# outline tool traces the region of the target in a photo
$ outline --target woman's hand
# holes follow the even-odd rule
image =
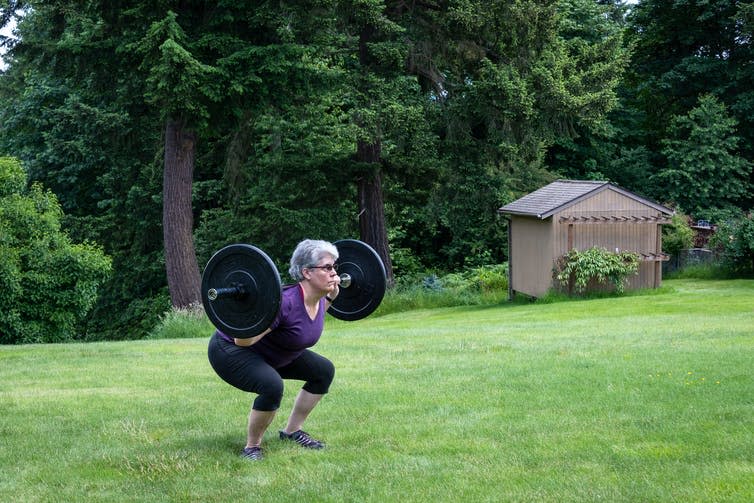
[[[330,291],[327,295],[328,300],[331,302],[338,296],[339,292],[340,284],[341,280],[340,276],[336,275],[335,276],[333,280],[334,283],[331,290]]]

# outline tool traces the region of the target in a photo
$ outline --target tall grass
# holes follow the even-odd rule
[[[203,308],[199,306],[195,308],[179,309],[173,309],[168,311],[161,316],[157,325],[147,336],[151,339],[196,338],[205,336],[213,331],[213,326],[205,314]]]
[[[337,371],[334,386],[307,422],[306,429],[329,444],[324,451],[308,451],[275,439],[275,430],[283,426],[298,385],[289,383],[282,409],[264,442],[268,457],[256,464],[237,458],[243,444],[246,416],[252,397],[221,382],[205,359],[208,332],[199,338],[77,344],[0,347],[0,501],[252,501],[256,502],[513,501],[754,501],[754,376],[754,281],[673,280],[660,293],[562,302],[465,306],[389,314],[349,323],[328,319],[326,333],[316,349],[334,361]]]
[[[374,315],[378,316],[420,309],[430,309],[443,307],[493,305],[505,302],[508,296],[507,264],[475,267],[460,273],[455,273],[438,276],[433,274],[413,276],[400,279],[395,287],[389,290]]]
[[[707,264],[697,264],[689,265],[677,270],[670,272],[664,276],[668,279],[704,279],[708,280],[723,279],[732,279],[736,277],[734,272],[728,268],[717,263],[709,263]]]

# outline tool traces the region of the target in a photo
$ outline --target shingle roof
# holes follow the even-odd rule
[[[665,214],[672,215],[674,211],[604,181],[557,180],[517,200],[502,207],[498,211],[502,213],[529,216],[535,216],[540,219],[544,219],[567,207],[607,189],[611,189],[651,207]]]

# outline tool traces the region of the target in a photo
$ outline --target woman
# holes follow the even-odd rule
[[[253,460],[261,460],[263,456],[261,445],[263,435],[274,418],[283,396],[283,379],[293,379],[305,382],[296,398],[285,428],[279,432],[280,439],[293,441],[306,448],[321,449],[325,445],[302,430],[303,424],[315,406],[328,391],[334,375],[334,366],[329,360],[308,349],[320,339],[324,325],[324,314],[339,292],[340,279],[336,271],[335,262],[338,258],[337,248],[329,242],[318,240],[305,240],[298,244],[291,258],[289,273],[298,284],[283,289],[281,306],[277,316],[269,328],[259,335],[249,339],[232,338],[218,331],[211,337],[208,350],[209,361],[216,372],[224,381],[244,391],[258,394],[252,405],[248,421],[247,442],[240,456]]]

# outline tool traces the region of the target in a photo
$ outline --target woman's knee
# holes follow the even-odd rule
[[[258,395],[254,402],[253,408],[256,410],[265,411],[274,411],[278,409],[282,400],[284,389],[283,381],[281,380],[271,380],[264,383],[264,385],[258,387],[256,391]]]
[[[334,378],[335,372],[334,364],[329,360],[323,357],[319,363],[316,376],[308,380],[304,386],[304,389],[309,392],[315,394],[326,394]]]
[[[332,382],[334,378],[335,372],[335,366],[331,361],[326,359],[323,368],[323,382],[326,382],[328,387]]]

